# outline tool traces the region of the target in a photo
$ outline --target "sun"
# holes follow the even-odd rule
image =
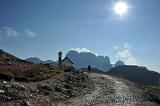
[[[128,7],[127,3],[120,1],[122,2],[119,2],[115,3],[114,9],[115,13],[117,13],[119,15],[123,15],[128,11]]]

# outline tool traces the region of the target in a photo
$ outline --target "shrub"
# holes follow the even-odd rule
[[[0,79],[6,80],[9,81],[13,79],[14,75],[13,74],[8,72],[8,73],[1,72],[0,75]]]

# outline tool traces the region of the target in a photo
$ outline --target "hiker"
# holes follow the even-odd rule
[[[89,64],[88,67],[88,71],[90,75],[91,70],[91,66]]]
[[[81,73],[83,74],[84,73],[84,69],[81,69]]]

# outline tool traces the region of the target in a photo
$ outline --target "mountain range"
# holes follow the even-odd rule
[[[77,68],[85,68],[89,65],[91,65],[94,69],[98,68],[95,71],[99,70],[108,71],[107,74],[116,75],[116,76],[120,76],[126,79],[140,84],[147,85],[160,85],[160,73],[153,71],[149,70],[145,67],[132,65],[124,65],[124,62],[119,60],[114,64],[114,68],[113,66],[110,62],[110,61],[109,57],[105,56],[96,56],[95,54],[88,52],[84,52],[80,53],[76,51],[72,50],[65,55],[68,57],[74,62],[74,66]],[[51,60],[43,61],[38,58],[34,57],[29,58],[25,60],[19,58],[0,49],[0,64],[10,63],[13,64],[31,64],[33,63],[38,64],[40,63],[45,64],[49,64],[53,65],[58,63],[56,62]]]
[[[91,65],[91,67],[100,69],[101,70],[107,71],[112,68],[113,65],[112,65],[108,56],[97,56],[94,54],[90,52],[79,52],[74,50],[70,50],[66,55],[66,57],[69,57],[73,62],[75,67],[78,68],[85,68],[89,65]],[[118,63],[117,64],[118,66]]]
[[[115,66],[124,65],[125,65],[123,61],[120,60],[115,63],[116,64],[111,64],[110,60],[108,56],[97,56],[93,53],[89,52],[80,52],[73,50],[69,50],[71,51],[67,52],[66,56],[64,56],[70,58],[73,63],[74,63],[73,66],[80,69],[81,68],[85,68],[89,65],[90,65],[94,68],[97,68],[104,71],[108,71],[110,69]],[[57,63],[57,62],[50,60],[43,61],[40,59],[36,57],[32,57],[25,59],[26,61],[31,62],[35,64],[40,64],[40,63],[44,64],[48,64],[53,65]]]
[[[24,60],[27,60],[25,61],[31,62],[35,64],[41,64],[39,63],[44,64],[48,64],[53,65],[57,63],[51,60],[47,60],[45,61],[38,59],[40,58],[35,57],[31,57]]]

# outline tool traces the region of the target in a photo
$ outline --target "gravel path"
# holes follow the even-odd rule
[[[94,83],[95,88],[93,92],[89,94],[88,94],[73,98],[71,98],[66,102],[56,104],[56,106],[158,106],[160,105],[149,101],[154,100],[154,97],[150,97],[141,90],[136,87],[133,83],[129,84],[127,84],[122,80],[108,75],[93,73],[89,75],[89,76]]]

